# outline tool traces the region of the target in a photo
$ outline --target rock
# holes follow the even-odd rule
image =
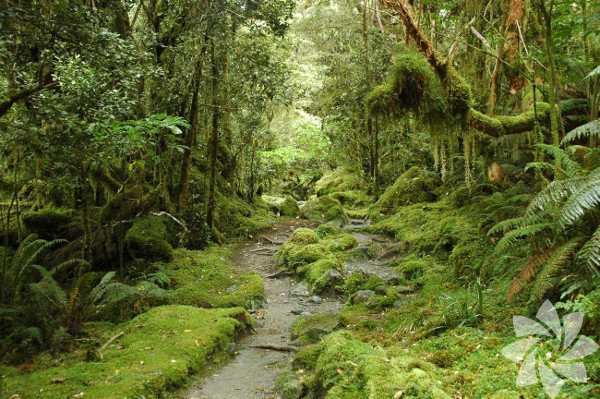
[[[331,269],[329,272],[327,277],[330,279],[340,279],[342,278],[342,274],[338,271],[334,269]]]
[[[308,287],[303,283],[299,283],[291,292],[291,295],[302,297],[308,297],[309,295]]]
[[[407,286],[397,286],[396,289],[400,294],[408,294],[413,293],[413,289]]]
[[[360,253],[365,257],[370,259],[373,257],[370,255],[371,249],[372,248],[365,246],[360,246],[355,248],[355,251]]]
[[[368,302],[373,295],[375,295],[375,292],[371,290],[361,290],[356,292],[353,298],[353,303],[363,303]]]
[[[307,317],[311,315],[311,313],[306,311],[303,311],[301,314],[301,316]]]
[[[232,342],[225,344],[225,351],[228,355],[233,356],[238,352],[239,348],[237,344]]]
[[[298,318],[291,328],[291,338],[295,339],[299,338],[302,344],[318,342],[321,338],[321,337],[330,333],[340,326],[340,316],[334,313],[328,312]]]
[[[236,284],[233,284],[233,285],[227,288],[226,291],[226,292],[231,293],[233,293],[238,291],[238,288]]]
[[[294,309],[290,311],[292,312],[291,313],[295,315],[300,315],[303,311],[300,309]]]
[[[295,374],[289,373],[285,378],[285,380],[278,385],[280,385],[281,399],[298,399],[304,396],[304,387],[302,383]]]
[[[374,293],[385,296],[387,293],[388,286],[384,285],[379,285],[381,286],[377,286],[374,291],[376,292]]]
[[[401,308],[407,305],[408,303],[408,301],[404,300],[396,300],[398,301],[394,301],[393,306],[395,308]]]
[[[369,237],[361,233],[353,233],[352,235],[356,238],[359,243],[359,244],[363,244],[368,243],[372,241]],[[364,247],[367,248],[369,247]]]
[[[319,304],[323,302],[323,299],[318,296],[315,295],[309,298],[309,302],[316,304]]]

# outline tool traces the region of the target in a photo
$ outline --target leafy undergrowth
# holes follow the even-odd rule
[[[17,367],[2,367],[2,397],[39,398],[60,398],[75,397],[96,398],[133,398],[137,395],[157,397],[170,388],[179,386],[189,374],[197,371],[209,362],[213,353],[225,344],[231,341],[251,327],[252,319],[243,308],[215,309],[204,309],[187,306],[161,306],[120,325],[97,323],[90,326],[91,349],[71,352],[61,358],[44,355],[38,357],[33,365]],[[125,333],[100,353],[103,357],[100,361],[97,346],[94,342],[101,344],[120,332]]]
[[[237,306],[251,308],[259,306],[264,292],[263,281],[257,273],[251,272],[245,272],[235,267],[231,259],[232,247],[222,247],[214,246],[202,251],[196,251],[184,249],[178,249],[174,251],[174,260],[166,266],[174,286],[170,298],[170,303],[206,307],[210,308],[233,307]]]

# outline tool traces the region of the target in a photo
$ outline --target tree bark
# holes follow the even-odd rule
[[[52,82],[52,83],[44,85],[39,85],[35,87],[21,90],[9,96],[8,100],[4,101],[0,103],[0,117],[4,116],[16,102],[22,100],[39,91],[51,88],[56,86],[60,83],[56,82]]]
[[[210,41],[212,80],[212,121],[211,132],[209,142],[210,170],[210,177],[206,211],[206,222],[212,234],[214,227],[215,194],[216,185],[216,172],[219,138],[219,129],[220,107],[218,106],[219,88],[219,72],[217,62],[215,55],[215,48],[214,41],[212,38]]]

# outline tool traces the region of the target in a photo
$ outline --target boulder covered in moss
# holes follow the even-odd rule
[[[332,313],[322,313],[313,315],[299,317],[293,324],[291,328],[291,338],[295,339],[299,338],[301,343],[305,344],[318,342],[324,335],[331,333],[335,330],[343,326],[340,321],[339,315]]]
[[[315,186],[317,195],[320,196],[326,195],[335,192],[341,192],[345,191],[358,190],[364,182],[359,171],[354,171],[344,167],[341,167],[325,174],[316,182]]]
[[[312,230],[308,228],[297,228],[293,233],[289,240],[289,241],[293,243],[304,244],[313,244],[319,242],[319,238],[316,233]]]
[[[355,190],[346,191],[334,192],[329,195],[338,200],[345,206],[353,208],[359,208],[364,207],[372,203],[372,197],[368,195],[361,191]]]
[[[348,220],[348,218],[344,211],[341,202],[330,196],[323,196],[321,197],[313,198],[304,204],[301,208],[301,215],[307,219],[323,221],[333,221],[340,225],[344,225]]]
[[[53,239],[60,238],[64,229],[75,220],[72,212],[65,209],[46,208],[41,210],[25,212],[22,217],[23,223],[28,231],[46,239]]]
[[[330,236],[342,234],[343,232],[342,228],[337,224],[333,222],[327,222],[329,223],[324,223],[318,226],[315,230],[316,234],[321,238],[324,238]]]
[[[431,202],[437,199],[435,191],[440,182],[437,176],[432,173],[426,172],[415,166],[410,169],[399,177],[394,184],[387,188],[375,205],[382,212],[388,214],[395,213],[400,206],[426,202]]]
[[[297,201],[290,196],[287,196],[283,202],[282,203],[280,209],[280,215],[282,216],[294,218],[300,215],[300,209],[298,205]]]
[[[167,227],[159,216],[149,215],[135,219],[133,226],[126,232],[124,243],[131,257],[135,259],[144,259],[150,261],[161,261],[168,262],[173,259],[173,248],[169,242],[169,237]]]

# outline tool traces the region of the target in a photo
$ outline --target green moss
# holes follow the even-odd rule
[[[308,228],[297,228],[294,232],[290,238],[289,241],[293,243],[304,244],[313,244],[319,242],[319,238],[317,234],[312,230]]]
[[[320,196],[326,195],[335,192],[357,190],[360,188],[363,182],[360,172],[351,170],[347,168],[341,167],[325,174],[316,182],[315,187],[317,195]]]
[[[437,177],[433,174],[426,173],[417,167],[413,167],[398,178],[393,185],[387,188],[375,205],[375,209],[388,214],[396,212],[400,206],[418,203],[435,201],[436,197],[435,190],[439,183]]]
[[[126,247],[131,256],[136,259],[140,258],[152,261],[170,261],[173,257],[173,249],[169,241],[169,235],[165,225],[160,217],[151,215],[135,219],[133,226],[127,231],[124,241]]]
[[[123,336],[102,352],[103,358],[100,362],[84,362],[85,351],[74,353],[60,362],[44,357],[39,357],[32,373],[20,373],[17,368],[2,367],[3,392],[23,398],[66,398],[82,392],[89,398],[120,398],[141,395],[150,398],[161,397],[166,390],[181,385],[190,374],[196,372],[208,363],[213,353],[242,333],[252,324],[250,316],[241,308],[209,310],[186,306],[164,306],[155,308],[123,325],[101,324],[102,330],[93,333],[100,342],[105,342],[112,336],[122,331]],[[51,383],[54,378],[66,378],[62,384]]]
[[[301,207],[301,213],[305,218],[322,221],[334,221],[340,224],[346,223],[348,219],[340,202],[336,199],[327,195],[322,197],[312,198]]]
[[[29,232],[36,234],[43,238],[52,239],[60,238],[64,228],[74,221],[73,215],[71,211],[63,209],[46,208],[38,211],[30,211],[23,213],[22,218],[23,223]]]
[[[262,299],[264,291],[264,285],[259,275],[253,272],[242,272],[231,262],[231,248],[214,246],[202,251],[195,251],[184,249],[175,250],[174,260],[165,266],[171,278],[174,288],[170,296],[170,303],[207,307],[228,307],[237,306],[250,308],[258,306]]]
[[[329,223],[324,223],[318,226],[315,230],[316,234],[321,238],[324,238],[328,236],[338,235],[343,233],[343,231],[339,225],[333,222],[327,222]]]
[[[280,212],[281,216],[290,217],[294,218],[300,215],[300,210],[297,201],[292,198],[293,197],[287,196],[281,205],[281,209]]]
[[[343,234],[331,239],[330,239],[327,245],[328,250],[333,252],[336,251],[346,251],[358,246],[358,241],[353,235],[349,234]]]
[[[215,214],[215,221],[218,231],[222,233],[226,239],[237,240],[250,238],[258,232],[267,228],[273,224],[274,220],[265,208],[252,206],[236,196],[227,197],[223,195],[219,195],[217,199],[217,208]]]
[[[335,192],[331,193],[330,196],[338,200],[342,205],[353,208],[357,208],[364,207],[372,203],[373,199],[362,191],[352,190],[351,191]]]
[[[309,264],[327,256],[328,252],[325,246],[319,243],[309,244],[300,244],[289,240],[285,243],[284,243],[277,254],[277,257],[281,264],[289,268],[295,269],[300,266]]]
[[[301,316],[294,322],[291,328],[291,335],[293,339],[300,338],[301,343],[305,344],[318,342],[323,335],[330,333],[341,326],[339,316],[333,313],[322,313],[309,316]]]

